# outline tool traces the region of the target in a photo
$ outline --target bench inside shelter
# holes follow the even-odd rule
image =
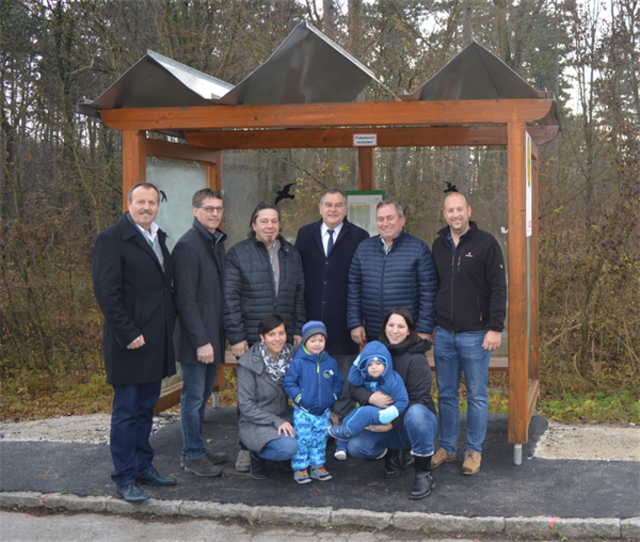
[[[182,386],[182,382],[178,382],[163,389],[154,409],[154,415],[179,404]],[[225,378],[226,369],[237,368],[238,365],[235,356],[228,350],[225,356],[225,362],[219,365],[215,383],[213,390],[213,406],[218,408],[219,404],[218,393],[226,389]],[[492,356],[489,368],[489,372],[508,372],[508,356]],[[432,355],[426,357],[427,358],[432,370],[435,371],[434,359]]]

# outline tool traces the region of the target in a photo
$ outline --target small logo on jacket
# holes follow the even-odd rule
[[[334,374],[333,370],[332,370],[328,369],[330,370],[325,370],[323,373],[324,378],[328,378],[327,379],[331,378]]]
[[[472,253],[471,252],[467,252],[469,253],[465,254],[465,257],[473,257]]]

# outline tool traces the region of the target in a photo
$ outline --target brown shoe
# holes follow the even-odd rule
[[[465,453],[465,457],[462,468],[462,475],[471,475],[475,474],[480,470],[481,462],[481,455],[479,452],[472,450],[466,450]]]
[[[444,463],[450,463],[455,461],[455,455],[451,455],[443,448],[439,448],[435,453],[432,458],[432,468],[438,467],[440,465]]]
[[[222,468],[213,465],[206,456],[194,461],[185,460],[184,465],[184,471],[202,477],[218,477],[222,475]]]

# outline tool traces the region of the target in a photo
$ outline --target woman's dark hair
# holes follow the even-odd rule
[[[418,334],[415,322],[410,312],[406,308],[400,307],[396,307],[387,314],[382,325],[378,340],[384,344],[389,344],[389,342],[385,332],[386,326],[391,316],[395,314],[403,317],[408,327],[409,333],[407,339],[411,345],[416,344],[422,340]]]
[[[282,220],[281,219],[281,212],[278,206],[270,202],[262,201],[257,205],[252,214],[250,220],[249,231],[248,229],[247,237],[252,237],[254,233],[253,229],[253,225],[256,224],[259,212],[266,209],[271,209],[276,211],[278,215],[278,221]]]
[[[277,328],[281,325],[285,325],[285,333],[286,331],[286,323],[284,319],[279,315],[275,314],[271,314],[263,318],[261,322],[259,323],[258,328],[259,335],[265,335],[270,332]]]

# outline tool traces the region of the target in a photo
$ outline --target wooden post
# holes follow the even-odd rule
[[[222,152],[217,153],[218,156],[215,162],[205,162],[204,165],[205,170],[205,174],[208,180],[209,188],[219,191],[222,189]]]
[[[138,183],[146,181],[146,132],[143,130],[127,130],[122,132],[123,173],[123,210],[128,211],[127,194],[131,187]]]
[[[515,116],[508,124],[508,255],[508,282],[509,286],[508,301],[509,363],[509,444],[523,444],[527,442],[528,430],[528,351],[527,328],[527,254],[526,235],[526,123]]]
[[[531,278],[530,292],[531,304],[531,358],[530,377],[532,381],[539,381],[540,343],[539,287],[539,197],[538,174],[538,146],[532,141],[532,234],[530,240],[530,256]]]
[[[375,190],[375,166],[374,147],[358,147],[358,174],[359,190],[366,191]]]

